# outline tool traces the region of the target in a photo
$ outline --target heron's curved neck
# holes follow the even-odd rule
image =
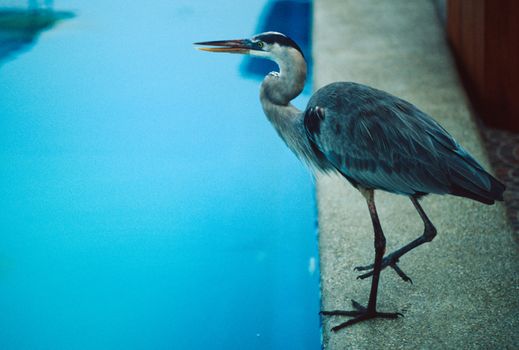
[[[299,110],[290,103],[291,100],[300,94],[304,87],[306,76],[306,63],[303,57],[298,51],[294,52],[289,52],[281,59],[276,60],[280,69],[280,73],[271,73],[265,77],[261,86],[260,93],[260,98],[264,112],[278,133],[292,151],[299,157],[306,159],[311,159],[311,154],[310,147],[306,140],[303,122],[303,112]]]
[[[291,100],[298,96],[304,88],[307,70],[306,63],[302,55],[296,50],[287,51],[284,56],[279,57],[275,60],[279,67],[279,72],[269,73],[265,78],[261,86],[260,97],[264,110],[267,105],[288,106]]]

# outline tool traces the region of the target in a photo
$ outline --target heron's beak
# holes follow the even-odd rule
[[[213,47],[201,47],[197,49],[210,52],[221,52],[232,53],[247,54],[252,48],[251,41],[247,39],[240,39],[236,40],[230,40],[214,41],[200,42],[194,43],[194,45],[215,46]]]

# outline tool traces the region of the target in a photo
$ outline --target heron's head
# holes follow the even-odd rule
[[[285,61],[291,57],[298,57],[303,58],[303,53],[299,46],[291,39],[282,33],[274,32],[267,32],[256,35],[249,39],[226,40],[199,42],[194,44],[208,46],[199,48],[200,50],[212,52],[220,52],[246,54],[265,58],[273,60],[279,63]]]

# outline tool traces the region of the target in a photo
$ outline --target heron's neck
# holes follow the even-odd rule
[[[263,81],[260,90],[260,98],[263,109],[270,122],[272,123],[280,135],[284,138],[283,134],[288,132],[301,112],[289,102],[299,95],[304,87],[306,76],[306,63],[302,55],[297,50],[292,50],[285,53],[284,57],[279,57],[275,60],[279,67],[279,72],[273,72],[268,74]]]
[[[306,76],[306,64],[303,57],[298,53],[288,54],[285,60],[277,60],[281,72],[271,73],[265,77],[261,86],[260,93],[260,98],[264,112],[278,133],[292,151],[299,157],[305,159],[309,159],[310,155],[310,146],[304,141],[306,140],[303,122],[303,113],[291,104],[290,101],[301,93],[304,87]]]
[[[276,61],[279,67],[279,72],[274,72],[267,74],[261,86],[260,97],[264,110],[267,105],[288,106],[291,100],[298,96],[304,88],[306,77],[307,69],[305,60],[299,52],[293,50],[293,52],[287,52],[285,57],[279,57]]]

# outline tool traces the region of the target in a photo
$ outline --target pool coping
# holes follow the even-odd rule
[[[335,333],[329,330],[345,318],[323,317],[323,347],[327,349],[417,348],[480,348],[518,346],[519,336],[514,330],[519,326],[519,299],[517,293],[519,282],[519,257],[502,203],[489,206],[458,197],[432,195],[423,200],[423,207],[439,231],[434,241],[419,248],[402,258],[400,266],[413,280],[414,284],[403,283],[393,271],[387,270],[382,273],[379,300],[380,310],[402,312],[406,316],[395,321],[377,320],[362,323]],[[489,163],[475,120],[460,82],[432,1],[314,0],[313,54],[314,58],[314,85],[316,89],[336,80],[354,81],[380,88],[410,101],[439,121],[456,139],[487,167]],[[350,298],[366,304],[371,280],[358,281],[353,267],[371,262],[374,253],[372,228],[364,198],[345,181],[336,177],[321,176],[317,180],[322,309],[350,309]],[[377,191],[376,199],[382,224],[391,250],[420,235],[423,229],[421,221],[407,198]]]

